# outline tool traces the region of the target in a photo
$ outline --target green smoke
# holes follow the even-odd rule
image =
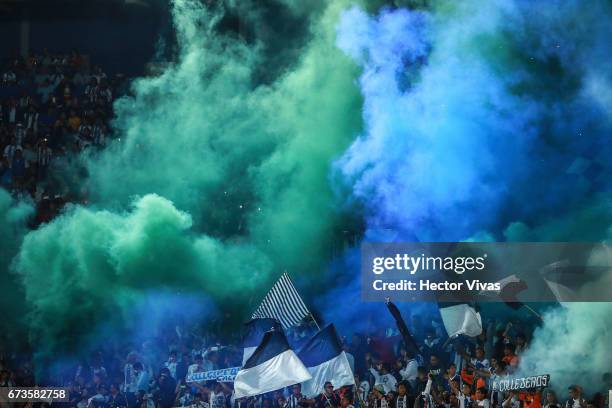
[[[96,211],[81,207],[73,207],[52,223],[42,227],[25,238],[19,258],[18,269],[22,271],[28,302],[34,310],[31,328],[35,340],[44,344],[51,344],[62,350],[76,349],[89,336],[97,336],[94,324],[111,322],[113,318],[121,320],[125,311],[137,306],[145,292],[166,287],[188,291],[199,289],[213,288],[218,299],[223,299],[235,289],[248,290],[258,286],[261,279],[260,271],[270,270],[270,266],[252,245],[237,245],[224,247],[219,241],[191,232],[192,221],[189,215],[176,209],[171,202],[156,195],[148,195],[136,201],[128,213],[115,213],[103,210]]]
[[[254,72],[266,62],[264,48],[257,40],[248,43],[236,35],[220,34],[216,27],[222,15],[206,9],[194,0],[174,0],[172,4],[180,57],[159,76],[139,79],[132,84],[133,96],[117,101],[115,126],[120,139],[100,155],[86,160],[90,207],[72,207],[53,222],[26,236],[15,267],[23,279],[27,300],[31,308],[31,341],[43,352],[66,352],[86,343],[98,324],[129,325],[129,312],[141,299],[147,289],[165,287],[211,297],[238,322],[247,318],[252,304],[285,268],[293,275],[314,274],[326,257],[344,219],[329,183],[330,164],[348,145],[360,127],[360,97],[355,81],[356,67],[334,47],[335,25],[344,2],[331,4],[310,27],[305,47],[292,67],[265,86],[254,81]]]
[[[605,385],[602,380],[604,373],[608,372],[612,364],[612,356],[609,351],[612,335],[610,331],[612,324],[612,303],[573,303],[566,303],[547,311],[543,315],[543,324],[534,333],[529,347],[521,357],[520,373],[526,375],[536,373],[549,373],[553,379],[553,388],[560,393],[566,392],[565,387],[580,378],[583,386],[588,393],[598,392]],[[541,222],[532,227],[520,222],[510,224],[504,232],[505,238],[510,241],[524,242],[537,241],[576,241],[609,243],[612,236],[612,223],[609,197],[604,194],[594,196],[589,204],[577,209],[568,215]],[[581,288],[584,298],[588,298],[592,286],[607,287],[612,286],[612,273],[605,271],[599,280]],[[609,262],[610,254],[597,250],[590,255],[594,265],[604,265]]]
[[[24,329],[25,318],[23,314],[25,310],[22,287],[14,274],[9,271],[9,267],[20,246],[26,230],[26,224],[33,211],[33,207],[25,202],[16,202],[6,190],[0,189],[0,288],[2,288],[2,297],[0,297],[0,310],[6,311],[0,321],[0,344],[13,347],[21,346]]]

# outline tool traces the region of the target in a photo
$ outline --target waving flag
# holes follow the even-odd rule
[[[307,368],[313,378],[302,384],[302,392],[307,398],[311,398],[323,392],[325,382],[330,381],[335,388],[354,384],[354,376],[345,352],[342,349],[340,340],[332,323],[325,327],[310,339],[298,353],[298,356]]]
[[[439,303],[439,310],[446,330],[449,337],[453,337],[462,334],[471,337],[479,336],[482,332],[482,322],[480,314],[474,307],[466,303]]]
[[[401,315],[401,313],[395,304],[393,304],[388,298],[386,304],[388,309],[392,315],[396,323],[396,325],[401,335],[405,345],[407,349],[414,358],[420,353],[419,348],[416,342],[412,336],[406,324]]]
[[[282,329],[278,320],[270,318],[262,318],[258,319],[253,319],[246,323],[246,333],[243,340],[243,359],[242,364],[244,365],[251,356],[262,341],[265,333],[271,330],[282,330]]]
[[[568,286],[573,280],[575,286],[575,282],[583,279],[584,273],[583,268],[571,268],[568,260],[563,260],[557,262],[551,263],[540,270],[540,274],[551,291],[559,303],[562,305],[566,302],[576,301],[577,295],[575,291]]]
[[[234,380],[234,397],[239,398],[253,396],[280,389],[287,386],[306,381],[312,378],[308,370],[289,346],[283,331],[273,330],[266,333],[261,343],[236,376]]]
[[[286,329],[293,326],[299,325],[304,318],[310,315],[310,313],[300,296],[287,273],[283,273],[279,279],[270,290],[252,316],[253,319],[260,318],[270,318],[277,319],[282,325]]]
[[[528,288],[528,284],[514,274],[513,274],[496,282],[500,285],[500,290],[496,291],[484,290],[480,291],[479,295],[495,299],[500,299],[510,308],[517,310],[525,305],[517,298],[519,294]]]

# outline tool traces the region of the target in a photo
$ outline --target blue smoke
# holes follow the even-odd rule
[[[610,7],[603,3],[568,2],[537,5],[508,1],[470,2],[446,5],[430,14],[418,11],[384,9],[375,18],[356,7],[345,12],[339,25],[337,44],[363,68],[360,85],[363,96],[365,130],[337,163],[338,169],[353,188],[353,196],[366,205],[368,230],[387,228],[397,231],[401,240],[456,241],[486,234],[499,241],[509,223],[520,221],[532,225],[552,216],[562,216],[578,208],[591,205],[598,190],[609,191],[610,163],[603,158],[609,155],[610,109],[605,102],[610,89],[609,70],[602,69],[600,62],[609,65],[610,49],[604,45],[611,31],[600,16],[610,15]],[[576,16],[583,18],[578,29],[563,31],[566,25],[572,26]]]
[[[381,231],[393,231],[391,241],[604,241],[612,239],[611,161],[612,90],[611,3],[600,1],[589,2],[571,1],[536,2],[496,0],[486,1],[437,2],[430,12],[401,9],[383,9],[374,17],[356,7],[344,12],[338,27],[337,45],[363,69],[359,82],[364,101],[363,132],[335,165],[339,174],[352,189],[352,198],[366,209],[366,238],[379,236]],[[520,367],[531,374],[544,355],[557,385],[564,386],[581,377],[592,387],[600,385],[602,371],[611,364],[609,353],[601,353],[599,345],[609,342],[609,334],[601,329],[610,326],[612,304],[573,304],[547,312]],[[352,305],[343,316],[358,321],[360,308]],[[359,268],[356,260],[351,265],[354,282]],[[593,354],[586,354],[587,344],[598,345]],[[328,299],[329,306],[341,295],[337,293]],[[568,350],[566,344],[580,345]],[[357,286],[350,296],[358,296]],[[507,318],[503,311],[495,316]],[[597,329],[589,328],[591,319]]]

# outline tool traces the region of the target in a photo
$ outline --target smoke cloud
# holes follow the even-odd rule
[[[604,157],[609,151],[604,142],[610,127],[608,112],[600,106],[601,95],[594,97],[590,80],[603,54],[609,54],[605,44],[609,29],[599,16],[611,14],[604,2],[587,7],[576,2],[569,2],[562,7],[505,2],[442,4],[433,13],[387,9],[372,18],[356,7],[344,13],[338,29],[338,45],[364,68],[359,81],[364,98],[365,133],[358,138],[338,163],[339,170],[353,185],[354,196],[367,203],[369,227],[400,230],[403,236],[427,240],[461,240],[483,231],[493,232],[496,239],[502,239],[501,231],[512,222],[538,223],[543,217],[561,216],[591,204],[597,193],[608,190],[610,182],[603,177],[610,169]],[[562,29],[571,22],[580,15],[582,31]],[[600,226],[591,224],[590,228],[603,232]]]
[[[358,239],[407,241],[514,240],[553,241],[606,240],[612,223],[610,208],[610,56],[611,5],[607,2],[437,1],[430,7],[420,1],[418,9],[376,7],[379,2],[283,0],[282,16],[307,22],[285,33],[292,46],[279,51],[264,28],[269,15],[254,2],[227,2],[247,24],[248,40],[239,33],[219,29],[224,10],[204,8],[198,0],[176,0],[171,3],[179,57],[158,76],[134,80],[131,95],[116,102],[114,129],[119,138],[100,154],[79,158],[87,173],[88,207],[72,206],[52,222],[24,236],[23,221],[32,209],[0,193],[0,231],[12,245],[0,247],[3,268],[16,256],[13,268],[23,285],[29,313],[30,341],[43,356],[66,354],[97,341],[93,337],[110,327],[136,331],[142,315],[154,315],[157,322],[179,310],[196,310],[199,317],[224,314],[224,322],[241,323],[269,285],[284,269],[289,271],[330,321],[354,331],[366,313],[378,322],[381,305],[345,304],[359,296],[357,249],[336,248],[347,230],[358,232]],[[527,371],[542,356],[552,363],[543,365],[561,386],[576,381],[570,364],[580,366],[585,378],[596,380],[611,361],[600,354],[609,343],[610,304],[574,305],[548,312],[523,361]],[[404,312],[429,312],[428,306],[410,306]]]
[[[360,96],[355,81],[357,67],[334,46],[335,27],[343,2],[330,5],[310,29],[308,42],[293,67],[267,86],[253,80],[254,69],[266,61],[257,42],[250,44],[234,34],[222,33],[216,27],[222,17],[219,10],[206,9],[197,0],[177,0],[172,3],[174,24],[177,34],[179,58],[159,76],[137,79],[132,85],[132,96],[117,101],[115,127],[119,139],[98,156],[81,158],[89,175],[87,183],[90,199],[89,207],[72,206],[54,221],[26,235],[15,266],[23,282],[30,311],[31,340],[43,355],[77,350],[98,333],[97,327],[131,327],[144,316],[138,314],[152,289],[198,294],[210,300],[225,313],[226,329],[244,322],[271,282],[285,269],[295,276],[308,273],[310,284],[329,253],[341,215],[328,180],[332,162],[348,145],[360,126]]]
[[[431,10],[385,9],[372,16],[356,6],[343,13],[338,28],[337,45],[361,67],[360,86],[364,101],[364,131],[336,164],[337,170],[352,188],[352,198],[366,208],[366,236],[395,230],[395,241],[519,240],[524,241],[606,241],[612,221],[610,214],[610,162],[604,158],[609,155],[610,111],[607,103],[610,89],[610,26],[605,21],[612,13],[610,3],[596,2],[587,5],[577,1],[534,4],[520,1],[460,2],[439,1]],[[571,304],[546,314],[544,326],[536,332],[530,351],[524,358],[523,370],[549,371],[557,387],[564,387],[582,377],[594,387],[601,385],[601,375],[609,366],[611,304]]]
[[[27,221],[33,212],[33,208],[28,202],[19,202],[12,198],[9,193],[0,188],[0,287],[4,291],[0,300],[0,310],[8,311],[0,322],[0,344],[10,347],[22,347],[22,337],[27,331],[27,326],[23,314],[25,310],[25,304],[23,298],[23,289],[16,275],[11,272],[9,268],[14,257],[18,252],[23,238],[27,230]]]
[[[534,340],[522,357],[519,374],[531,375],[536,374],[551,374],[552,385],[563,397],[566,393],[566,386],[578,382],[590,394],[600,390],[604,384],[602,376],[612,368],[612,358],[609,352],[612,322],[611,306],[606,303],[571,303],[568,307],[556,308],[544,314],[544,324],[534,332]]]

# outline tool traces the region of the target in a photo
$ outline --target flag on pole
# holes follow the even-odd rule
[[[294,352],[289,346],[283,331],[273,330],[266,333],[261,343],[236,376],[234,380],[234,398],[239,398],[253,396],[276,390],[291,385],[304,382],[311,379],[310,373]]]
[[[527,283],[514,274],[495,282],[500,286],[500,291],[492,291],[484,290],[479,292],[480,295],[492,298],[500,298],[506,305],[515,310],[518,310],[525,305],[518,299],[518,295],[523,291],[527,289],[528,287]]]
[[[577,293],[572,289],[570,289],[569,285],[572,281],[575,283],[584,279],[583,272],[584,274],[583,268],[571,268],[569,260],[562,260],[547,265],[540,270],[540,274],[548,287],[561,305],[567,302],[575,301],[577,297]]]
[[[544,280],[551,291],[554,295],[558,302],[563,305],[564,303],[571,302],[576,300],[577,296],[576,292],[568,287],[560,283],[545,279]]]
[[[346,354],[342,349],[341,343],[333,324],[329,324],[312,337],[301,349],[297,355],[307,368],[313,378],[302,384],[302,392],[307,398],[311,398],[320,394],[324,391],[324,384],[329,380],[336,389],[346,385],[353,385],[355,380]]]
[[[261,318],[272,318],[278,320],[285,329],[294,326],[299,325],[304,318],[310,315],[309,311],[293,284],[287,273],[283,273],[264,298],[261,304],[252,315],[252,319]]]
[[[273,330],[282,330],[282,329],[278,320],[270,318],[262,318],[258,319],[253,319],[246,323],[246,333],[243,340],[243,358],[242,365],[244,365],[254,352],[261,342],[266,332]]]
[[[479,336],[483,331],[481,317],[478,311],[472,306],[466,303],[439,303],[439,309],[442,319],[444,325],[449,337],[453,337],[462,334],[471,337]]]
[[[413,358],[420,354],[419,348],[416,342],[410,333],[408,328],[406,324],[401,315],[401,313],[395,304],[393,304],[388,298],[386,303],[387,307],[394,319],[397,327],[401,335],[407,350]]]
[[[503,279],[499,281],[500,285],[500,290],[499,295],[502,300],[510,307],[516,310],[520,309],[524,304],[518,300],[518,294],[528,288],[528,286],[525,281],[524,281],[513,274],[510,276]]]

